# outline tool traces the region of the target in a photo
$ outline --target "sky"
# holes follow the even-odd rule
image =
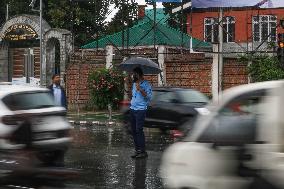
[[[111,8],[112,11],[105,21],[107,22],[111,21],[111,20],[115,15],[118,11],[117,7],[116,9],[114,5],[112,5]],[[134,0],[140,5],[145,5],[145,3],[146,5],[145,0]],[[157,8],[162,8],[162,6],[163,8],[162,3],[157,3]],[[147,8],[149,8],[149,9],[153,8],[153,6],[149,6],[149,4]]]

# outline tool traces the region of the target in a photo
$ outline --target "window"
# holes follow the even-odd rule
[[[253,19],[253,40],[256,42],[268,41],[269,42],[275,42],[276,40],[276,35],[277,21],[277,17],[273,15],[261,15],[259,16],[254,16]]]
[[[20,93],[14,94],[4,97],[3,101],[6,106],[13,111],[20,110],[40,109],[43,108],[54,107],[55,105],[52,97],[50,93],[51,92],[35,92],[33,93]]]
[[[175,96],[176,95],[172,92],[168,91],[154,91],[153,94],[153,101],[162,102],[170,103],[174,100],[176,99]]]
[[[205,30],[204,35],[205,41],[210,42],[218,42],[218,18],[205,18],[204,24],[205,26]],[[223,20],[223,41],[226,42],[234,42],[235,40],[235,18],[233,17],[224,17]]]
[[[246,94],[234,99],[226,105],[220,110],[216,116],[208,126],[207,128],[200,137],[198,141],[200,142],[211,143],[218,142],[227,145],[245,143],[251,143],[255,141],[257,122],[260,115],[261,117],[261,109],[260,109],[263,104],[263,98],[265,95],[265,91],[257,91],[252,93]]]
[[[208,99],[205,95],[197,91],[193,90],[178,90],[177,93],[181,99],[182,103],[200,103],[204,104],[208,103],[209,100]]]

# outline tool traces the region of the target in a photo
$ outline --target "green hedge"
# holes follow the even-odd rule
[[[251,61],[251,63],[248,67],[248,73],[249,73],[252,80],[252,82],[258,82],[274,80],[284,79],[284,73],[283,69],[279,66],[279,62],[277,58],[278,57],[273,56],[263,55],[257,55],[253,56],[244,56],[240,57],[241,62],[246,62]]]

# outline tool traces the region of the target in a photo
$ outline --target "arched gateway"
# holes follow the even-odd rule
[[[0,29],[0,81],[11,81],[15,80],[28,82],[32,82],[40,79],[41,85],[45,86],[49,84],[51,79],[51,75],[55,73],[60,74],[64,79],[66,63],[67,64],[69,55],[72,49],[72,39],[71,34],[68,30],[51,28],[47,22],[43,20],[42,31],[43,29],[43,56],[42,65],[40,65],[40,20],[39,16],[29,15],[20,15],[12,18],[5,22]]]

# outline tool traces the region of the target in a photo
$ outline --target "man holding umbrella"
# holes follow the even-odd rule
[[[130,157],[135,158],[145,158],[148,156],[146,151],[145,150],[145,138],[143,128],[144,123],[147,109],[147,107],[152,97],[152,91],[151,86],[148,81],[144,80],[143,73],[142,69],[140,67],[136,67],[133,71],[133,79],[132,96],[130,110],[130,117],[133,139],[134,139],[135,149],[136,150],[135,154]]]
[[[134,155],[130,156],[133,158],[145,158],[148,156],[145,150],[145,138],[143,129],[147,108],[152,97],[152,91],[151,86],[148,81],[143,78],[144,74],[149,74],[153,75],[161,73],[162,70],[159,68],[158,64],[147,58],[137,57],[131,57],[123,62],[118,66],[121,70],[133,73],[133,78],[132,97],[130,109],[130,118],[133,137],[136,151]]]

